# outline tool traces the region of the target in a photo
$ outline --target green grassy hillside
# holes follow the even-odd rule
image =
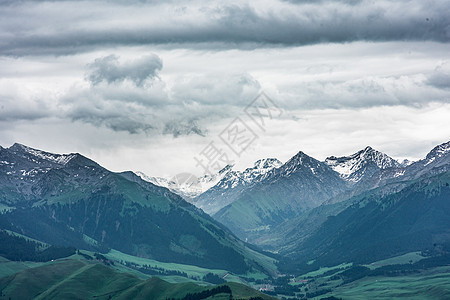
[[[332,296],[344,299],[401,299],[415,299],[419,300],[432,299],[450,299],[450,267],[441,267],[432,269],[420,274],[394,277],[367,277],[336,288],[332,293],[322,295],[316,299]]]
[[[173,284],[156,277],[145,279],[140,278],[130,273],[123,272],[101,263],[78,259],[74,256],[70,258],[47,263],[41,266],[27,269],[0,279],[0,299],[131,299],[159,299],[164,300],[168,298],[183,299],[188,293],[193,294],[211,290],[215,286],[202,286],[190,282]],[[260,297],[264,299],[274,299],[239,283],[228,283],[226,285],[230,288],[233,299],[249,299],[253,297]],[[230,299],[230,293],[216,295],[216,299]]]
[[[450,255],[428,256],[424,253],[411,252],[407,254],[380,261],[373,262],[365,266],[352,264],[343,264],[307,273],[297,277],[291,277],[287,283],[283,286],[283,290],[295,289],[295,296],[300,299],[329,299],[353,299],[450,299]]]

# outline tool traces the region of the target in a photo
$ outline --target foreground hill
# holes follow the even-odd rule
[[[155,277],[145,280],[129,273],[123,272],[100,263],[73,259],[60,260],[33,268],[27,269],[7,277],[0,278],[0,295],[6,299],[136,299],[149,299],[160,300],[173,299],[212,299],[249,299],[253,297],[264,300],[275,299],[238,283],[227,283],[220,286],[202,286],[192,283],[182,283],[174,284]]]
[[[162,261],[196,265],[204,267],[225,269],[240,274],[255,269],[268,271],[259,266],[267,265],[268,258],[249,249],[226,228],[195,207],[165,188],[158,187],[142,180],[131,172],[118,174],[107,170],[91,160],[79,154],[58,155],[16,144],[9,148],[0,148],[0,208],[3,212],[0,216],[0,229],[10,230],[49,244],[104,251],[113,248],[129,254]]]

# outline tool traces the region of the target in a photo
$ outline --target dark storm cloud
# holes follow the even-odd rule
[[[261,3],[234,4],[232,3],[210,2],[206,7],[203,3],[193,1],[186,3],[175,1],[169,4],[145,1],[135,1],[136,6],[124,5],[115,1],[76,2],[21,2],[1,6],[0,11],[0,53],[4,55],[55,54],[71,54],[107,46],[124,46],[149,44],[199,48],[208,48],[213,47],[222,49],[283,45],[302,45],[331,42],[342,43],[361,40],[374,41],[417,40],[429,40],[443,42],[450,42],[450,18],[448,18],[448,0],[439,0],[428,2],[416,0],[410,1],[299,1],[283,2],[274,0]]]
[[[130,80],[138,86],[141,86],[144,82],[157,76],[157,72],[162,69],[162,61],[158,56],[153,54],[131,61],[127,61],[123,63],[120,63],[118,57],[114,55],[110,55],[105,57],[96,59],[93,63],[89,65],[90,72],[87,76],[90,82],[95,85],[104,82],[110,83],[123,81],[126,80]]]

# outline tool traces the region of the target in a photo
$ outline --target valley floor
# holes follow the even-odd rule
[[[11,261],[0,257],[0,299],[132,299],[185,299],[188,293],[197,294],[225,285],[232,291],[233,299],[277,299],[450,299],[450,265],[418,269],[414,268],[428,259],[417,252],[412,252],[404,255],[362,266],[344,264],[329,268],[324,268],[296,277],[289,276],[281,277],[267,284],[252,285],[256,288],[266,288],[266,295],[238,282],[229,282],[219,286],[197,281],[180,276],[151,277],[138,271],[135,266],[129,267],[119,263],[119,259],[130,258],[117,252],[105,261],[101,259],[85,260],[85,256],[94,255],[86,250],[82,255],[76,254],[69,257],[45,263]],[[217,292],[217,294],[197,299],[231,299],[230,294]],[[191,275],[196,274],[200,275],[210,270],[193,267],[187,270],[185,265],[183,270]],[[377,270],[384,270],[379,277]],[[173,269],[181,266],[173,264]],[[115,260],[108,260],[116,255]],[[221,273],[220,269],[214,271]]]

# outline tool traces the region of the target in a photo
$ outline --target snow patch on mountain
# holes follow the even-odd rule
[[[448,142],[447,142],[437,146],[430,151],[427,155],[425,159],[425,160],[429,161],[428,163],[433,161],[437,158],[440,158],[450,153],[450,141]]]
[[[12,146],[9,149],[17,152],[22,151],[36,157],[37,158],[43,160],[61,165],[66,165],[69,161],[75,157],[76,157],[76,154],[55,154],[36,149],[20,144],[17,143]],[[38,164],[40,164],[39,160],[33,159],[32,160],[32,161]]]
[[[273,158],[268,158],[266,159],[261,159],[255,162],[253,167],[245,169],[243,172],[235,171],[236,177],[240,178],[246,182],[249,183],[253,182],[256,178],[259,178],[260,180],[266,176],[272,169],[280,167],[283,163],[277,159]]]
[[[403,161],[399,162],[400,163],[400,167],[406,167],[414,163],[415,162],[408,159],[404,159]]]

